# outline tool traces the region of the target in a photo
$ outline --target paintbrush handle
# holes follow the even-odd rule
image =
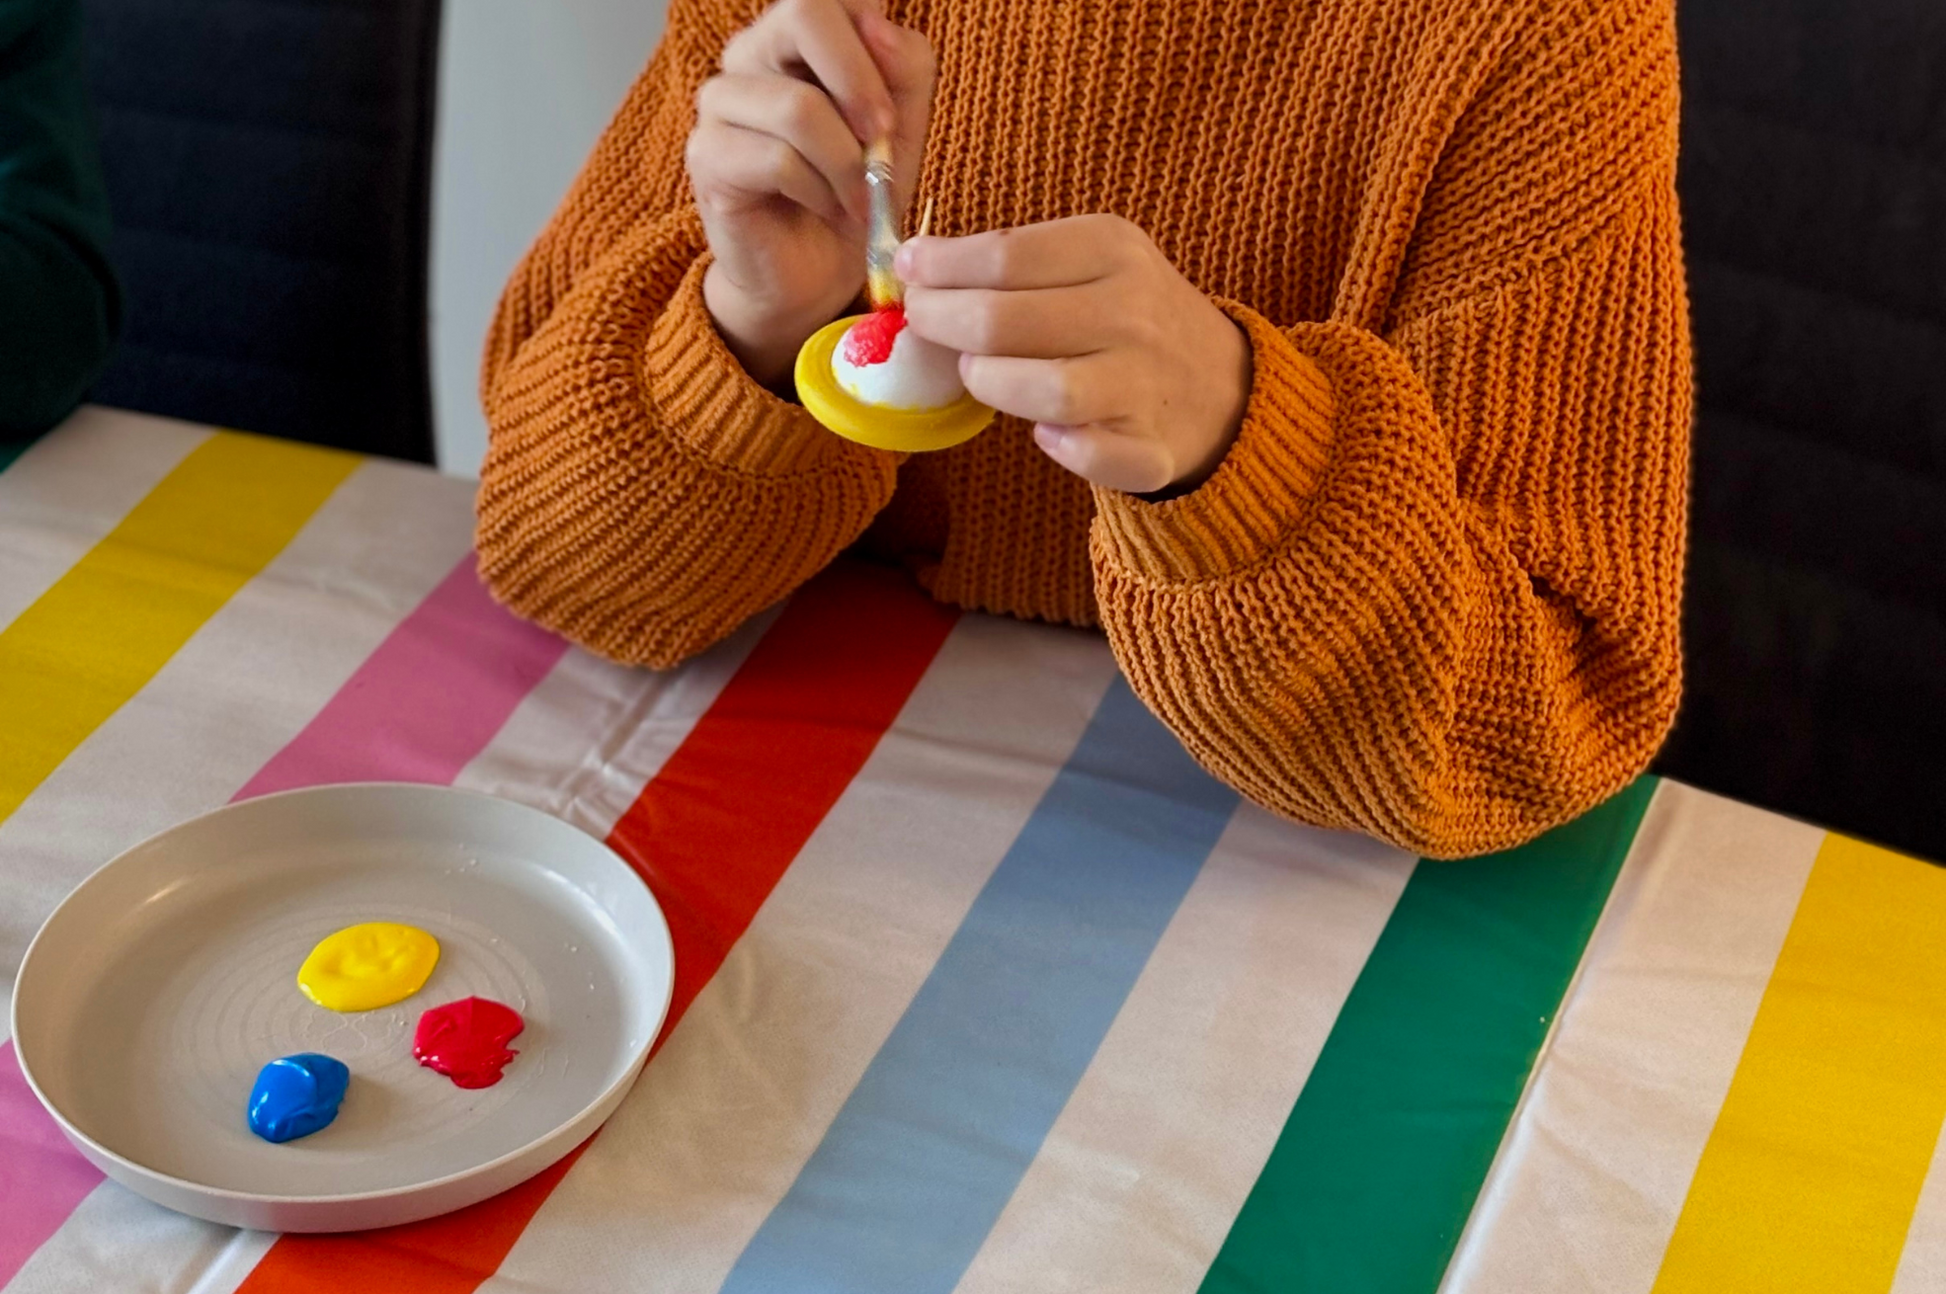
[[[872,306],[879,308],[899,303],[902,298],[902,287],[893,269],[893,260],[900,242],[890,140],[879,140],[866,149],[866,174],[870,202],[867,253],[867,293]]]

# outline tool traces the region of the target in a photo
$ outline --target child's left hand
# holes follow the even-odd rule
[[[1135,493],[1195,487],[1214,473],[1235,437],[1251,390],[1251,350],[1241,329],[1177,271],[1143,230],[1116,215],[1089,215],[958,238],[923,237],[902,246],[895,266],[906,287],[907,321],[918,335],[963,352],[959,372],[970,393],[995,409],[1033,421],[1036,442],[1052,459],[1099,486]]]

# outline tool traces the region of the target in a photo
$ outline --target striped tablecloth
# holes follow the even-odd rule
[[[1098,636],[952,613],[890,573],[842,563],[718,650],[672,674],[607,665],[505,615],[480,590],[469,551],[469,485],[399,464],[89,409],[0,474],[0,975],[8,991],[30,935],[66,891],[111,855],[158,829],[241,796],[338,779],[403,779],[468,786],[536,805],[606,839],[641,871],[669,913],[679,962],[671,1021],[642,1080],[603,1133],[532,1183],[454,1216],[378,1234],[308,1239],[232,1231],[169,1214],[104,1181],[60,1139],[0,1045],[0,1284],[7,1290],[581,1294],[593,1291],[1629,1291],[1634,1292],[1946,1290],[1946,1167],[1934,1158],[1946,1102],[1946,872],[1674,784],[1644,779],[1602,809],[1522,850],[1455,866],[1274,820],[1201,773],[1131,695]]]

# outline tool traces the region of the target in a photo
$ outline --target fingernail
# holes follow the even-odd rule
[[[1060,447],[1065,434],[1064,429],[1046,423],[1037,423],[1034,428],[1033,435],[1037,445],[1046,452],[1053,453]]]
[[[915,238],[902,242],[895,254],[894,269],[901,279],[908,279],[914,276],[917,254],[913,246],[919,240]]]

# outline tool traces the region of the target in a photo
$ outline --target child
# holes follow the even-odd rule
[[[1503,849],[1589,808],[1644,768],[1676,712],[1691,373],[1674,179],[1677,79],[1671,0],[898,0],[784,0],[759,14],[737,0],[673,0],[666,37],[550,226],[511,278],[488,342],[482,388],[493,435],[479,502],[482,572],[505,603],[613,658],[666,667],[717,641],[852,546],[911,565],[933,596],[969,608],[1104,628],[1130,683],[1202,763],[1263,806],[1309,823],[1359,829],[1434,857]],[[829,434],[789,399],[791,357],[810,332],[855,307],[864,275],[864,143],[889,133],[907,190],[921,174],[939,232],[900,250],[910,328],[958,351],[967,388],[1004,416],[965,446],[903,459]]]

